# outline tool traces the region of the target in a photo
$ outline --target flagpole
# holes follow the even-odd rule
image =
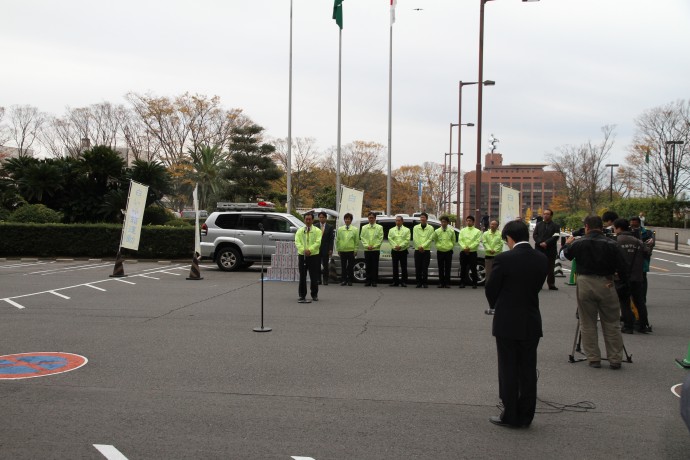
[[[341,153],[341,81],[342,59],[342,30],[340,27],[339,32],[339,58],[338,81],[338,107],[337,124],[338,122],[337,131],[337,154],[336,177],[336,206],[340,203],[341,197],[341,179],[340,175]]]
[[[292,205],[291,184],[292,186],[291,175],[291,156],[292,138],[291,134],[292,114],[292,60],[293,26],[293,0],[290,0],[290,26],[289,49],[289,83],[288,124],[287,147],[287,181],[286,185],[287,191],[287,204],[286,202],[287,213],[291,213]]]
[[[386,214],[391,216],[392,176],[391,168],[392,154],[391,155],[392,148],[392,76],[392,56],[393,44],[392,46],[393,38],[393,24],[391,20],[390,30],[389,63],[389,93],[388,116],[388,159],[387,182],[387,209]]]

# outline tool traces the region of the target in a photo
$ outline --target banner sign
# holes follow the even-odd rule
[[[198,185],[197,183],[193,192],[193,203],[195,214],[195,243],[194,247],[196,253],[200,255],[200,237],[199,214],[199,210],[198,189]]]
[[[341,202],[339,208],[338,226],[346,225],[345,224],[343,216],[347,213],[351,213],[353,216],[353,224],[357,224],[358,219],[362,216],[363,200],[363,192],[343,186],[341,186]]]
[[[501,228],[508,222],[513,220],[520,219],[520,191],[501,185],[500,190],[499,213],[499,221],[501,224]]]
[[[146,201],[148,190],[148,186],[132,181],[130,181],[130,187],[121,244],[120,246],[126,248],[134,250],[138,250],[143,215],[146,205]]]

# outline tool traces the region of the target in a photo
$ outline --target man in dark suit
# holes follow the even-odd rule
[[[322,272],[323,285],[328,285],[329,273],[329,261],[332,255],[334,239],[334,227],[327,223],[327,214],[323,211],[318,213],[319,222],[318,226],[322,232],[322,237],[320,249],[320,257]],[[320,280],[318,284],[322,284]]]
[[[499,382],[499,395],[504,407],[503,413],[499,416],[491,416],[490,421],[498,426],[527,427],[532,422],[536,406],[537,390],[537,348],[542,332],[542,326],[538,296],[547,274],[546,256],[532,248],[529,243],[529,230],[526,224],[521,221],[510,221],[505,226],[501,234],[511,250],[499,254],[494,258],[491,276],[486,283],[485,292],[490,308],[494,309],[493,330],[497,347]]]
[[[557,290],[555,283],[554,267],[556,258],[558,257],[557,244],[560,237],[560,227],[552,219],[553,215],[553,211],[546,208],[543,212],[543,221],[537,223],[533,235],[535,243],[535,249],[543,253],[547,256],[547,261],[548,273],[547,282],[549,290]]]

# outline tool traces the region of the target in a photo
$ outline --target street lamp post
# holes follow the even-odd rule
[[[478,106],[477,129],[477,150],[476,173],[475,213],[476,222],[479,222],[480,216],[481,192],[481,158],[482,152],[481,148],[482,136],[482,96],[483,98],[482,84],[478,88]],[[484,7],[486,3],[493,0],[480,0],[480,16],[479,39],[479,52],[478,75],[478,81],[483,81],[483,55],[484,33]],[[522,2],[532,2],[540,0],[522,0]]]
[[[452,127],[459,127],[459,139],[461,135],[461,126],[473,127],[474,123],[469,123],[450,123],[449,149],[449,153],[444,155],[444,173],[446,170],[446,163],[445,156],[449,156],[448,162],[447,197],[445,198],[447,205],[446,212],[451,213],[452,198],[451,200],[452,193],[451,189],[452,179],[452,155],[454,154],[452,151]],[[459,206],[460,188],[460,171],[458,166],[457,175],[458,174],[456,186],[458,195],[457,200],[458,205],[457,212],[458,217],[460,214]],[[460,142],[458,142],[458,157],[463,154],[460,151]],[[462,88],[463,82],[460,82],[460,92]],[[458,158],[458,165],[460,164],[460,158]],[[444,175],[444,181],[446,180]]]
[[[461,155],[462,157],[461,148],[461,128],[458,129],[458,151],[457,172],[458,176],[457,181],[457,198],[456,214],[458,219],[460,219],[461,213],[460,203],[461,191]],[[463,86],[474,85],[479,83],[477,82],[467,82],[459,81],[459,96],[458,123],[461,127],[463,125],[471,127],[475,125],[472,123],[462,124],[462,90]],[[491,86],[495,85],[495,82],[490,80],[486,80],[479,86],[480,90],[484,86]]]
[[[612,203],[613,199],[613,168],[615,167],[619,167],[619,164],[606,164],[605,167],[610,167],[610,200]]]

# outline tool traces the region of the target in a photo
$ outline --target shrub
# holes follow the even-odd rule
[[[53,210],[42,204],[35,204],[31,205],[23,205],[10,214],[6,221],[10,222],[33,223],[58,223],[62,221],[63,215],[58,212]]]
[[[173,214],[168,210],[159,206],[153,205],[146,208],[144,214],[142,222],[143,225],[164,225],[173,218]]]

